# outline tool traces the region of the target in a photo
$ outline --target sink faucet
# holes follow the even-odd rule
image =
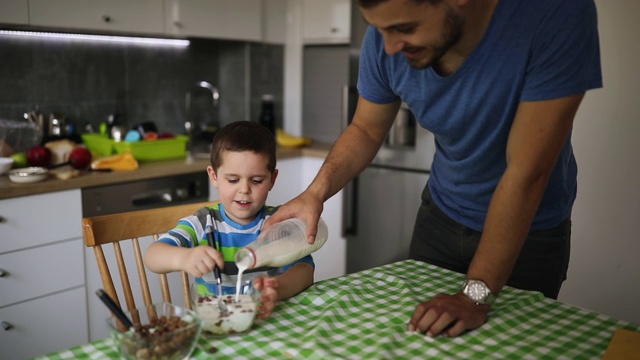
[[[212,99],[212,103],[214,107],[218,105],[219,93],[218,89],[210,83],[206,81],[198,81],[195,85],[196,88],[202,88],[207,90],[211,93]],[[189,117],[189,113],[191,109],[191,99],[192,95],[190,89],[186,94],[185,100],[186,108],[186,114],[185,129],[187,134],[190,134],[194,129],[194,125],[191,121]]]

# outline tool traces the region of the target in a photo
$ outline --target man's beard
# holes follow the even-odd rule
[[[451,8],[447,7],[444,30],[441,40],[442,45],[436,46],[415,47],[409,46],[402,50],[409,50],[407,51],[418,50],[425,52],[425,56],[415,59],[406,58],[409,65],[414,68],[419,69],[424,69],[436,65],[441,58],[459,41],[462,36],[464,19],[453,11]]]

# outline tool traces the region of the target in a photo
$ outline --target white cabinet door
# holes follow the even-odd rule
[[[0,3],[0,23],[9,24],[15,24],[26,25],[29,23],[28,6],[28,0],[2,0]]]
[[[165,10],[166,32],[171,35],[182,36],[189,36],[235,40],[256,41],[262,41],[262,0],[165,0]]]
[[[350,43],[351,4],[350,0],[304,0],[303,7],[303,42],[306,44],[346,44]]]
[[[6,273],[0,277],[0,308],[11,304],[79,286],[84,286],[85,280],[83,254],[83,244],[80,238],[75,240],[17,251],[0,255],[0,270]]]
[[[0,357],[4,360],[22,360],[87,343],[89,340],[87,335],[86,302],[85,288],[82,287],[67,291],[6,307],[0,308],[0,320],[8,329],[0,329]]]
[[[29,0],[30,25],[74,29],[95,30],[109,32],[119,32],[153,34],[164,34],[163,5],[163,0]]]
[[[79,189],[70,190],[23,197],[5,199],[0,202],[0,254],[28,247],[37,246],[59,241],[82,237],[82,216],[81,193]],[[59,210],[64,206],[64,211]]]

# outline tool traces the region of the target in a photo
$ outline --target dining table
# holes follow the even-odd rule
[[[442,359],[602,359],[615,332],[620,329],[636,332],[640,331],[639,325],[545,297],[541,293],[505,287],[491,309],[486,323],[457,337],[429,336],[407,330],[407,326],[416,306],[440,293],[457,293],[464,279],[463,274],[413,260],[405,260],[338,277],[319,281],[298,295],[279,303],[270,317],[256,321],[249,332],[223,337],[200,337],[191,359]],[[119,359],[118,351],[110,337],[34,358],[40,360],[83,359]]]

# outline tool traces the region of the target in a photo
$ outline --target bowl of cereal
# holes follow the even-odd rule
[[[107,323],[114,342],[122,358],[127,360],[140,359],[156,359],[179,360],[188,359],[195,347],[202,329],[202,319],[192,310],[168,303],[160,303],[138,310],[124,312],[133,323],[133,327],[127,329],[114,317],[107,318]]]
[[[260,293],[253,285],[251,280],[245,280],[239,287],[239,291],[236,290],[237,286],[236,282],[222,282],[222,294],[218,295],[218,286],[216,282],[193,283],[191,286],[191,296],[193,308],[203,321],[203,330],[202,332],[204,336],[224,336],[238,334],[242,334],[248,332],[252,327],[258,311]],[[218,299],[222,295],[222,299],[226,305],[226,311],[221,310],[218,305]]]

